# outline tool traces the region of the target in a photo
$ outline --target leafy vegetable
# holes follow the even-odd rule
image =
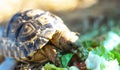
[[[109,31],[105,41],[104,42],[104,47],[109,51],[113,50],[114,48],[120,44],[120,36],[114,32],[110,31],[110,33]]]
[[[61,59],[63,67],[67,67],[68,64],[73,55],[72,53],[70,53],[63,55],[61,58]]]
[[[53,64],[47,63],[46,65],[45,63],[44,70],[69,70],[67,68],[63,68],[57,67]]]
[[[120,66],[120,53],[116,51],[112,50],[114,51],[110,51],[114,54],[114,58],[117,59],[117,60],[119,63]]]
[[[79,38],[75,43],[75,45],[79,46],[78,47],[77,50],[74,51],[75,53],[76,51],[81,60],[85,60],[87,58],[89,50],[88,52],[88,46],[85,45],[87,45],[86,41],[82,42],[81,41]]]
[[[116,52],[120,53],[120,43],[119,45],[112,50],[112,51],[116,51]]]
[[[103,47],[105,46],[98,46],[100,47],[96,47],[96,48],[92,50],[93,53],[105,58],[106,60],[110,60],[115,58],[113,53],[109,51],[109,52]]]
[[[117,60],[112,60],[108,61],[104,60],[105,61],[101,62],[100,66],[100,70],[119,70],[119,65]]]
[[[83,41],[82,44],[88,51],[89,51],[93,50],[91,49],[97,47],[99,45],[99,41],[93,40],[85,40],[87,41]]]
[[[90,50],[88,57],[85,62],[86,64],[87,69],[94,70],[119,70],[119,65],[117,60],[116,59],[112,60],[109,60],[109,61],[105,59],[105,58],[100,56],[96,54],[91,51]]]
[[[68,68],[70,69],[68,70],[79,70],[76,66],[72,66]]]
[[[114,48],[111,52],[113,53],[115,58],[118,60],[120,66],[120,43],[118,46]]]

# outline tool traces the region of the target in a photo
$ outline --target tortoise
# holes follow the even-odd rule
[[[71,31],[64,23],[61,18],[47,11],[45,11],[38,9],[31,9],[29,10],[21,11],[17,13],[13,16],[9,22],[5,31],[4,37],[6,38],[7,42],[3,41],[0,42],[5,43],[1,46],[5,45],[6,48],[2,48],[2,50],[0,50],[5,56],[12,57],[20,61],[27,62],[36,62],[43,63],[49,61],[50,61],[56,64],[56,65],[60,64],[59,53],[56,51],[62,52],[66,52],[74,50],[78,47],[74,44],[78,39],[79,38],[76,34],[76,33]],[[3,50],[5,51],[2,51]]]

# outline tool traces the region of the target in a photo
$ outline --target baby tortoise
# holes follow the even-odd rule
[[[7,42],[1,41],[3,44],[4,42],[3,47],[5,43],[6,46],[7,44],[6,48],[1,48],[7,51],[7,54],[6,52],[1,50],[5,56],[13,57],[18,60],[20,61],[35,62],[43,63],[47,61],[50,61],[56,64],[57,65],[61,64],[60,63],[58,56],[58,52],[56,51],[62,52],[66,52],[74,50],[78,47],[73,43],[76,42],[78,40],[78,36],[74,32],[70,31],[66,25],[63,22],[60,18],[49,12],[44,12],[46,11],[35,9],[36,10],[31,9],[33,10],[28,10],[19,12],[14,15],[10,21],[5,32],[5,37],[7,38]]]

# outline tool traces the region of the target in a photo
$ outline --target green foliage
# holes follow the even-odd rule
[[[120,53],[119,52],[112,50],[114,51],[110,51],[114,54],[114,58],[116,58],[120,65]]]
[[[46,65],[45,63],[44,70],[69,70],[67,68],[63,68],[57,67],[53,64],[47,63]]]
[[[68,64],[73,55],[72,53],[70,53],[63,55],[61,58],[61,60],[63,67],[67,67]]]
[[[114,54],[112,52],[108,52],[104,47],[105,46],[98,46],[100,47],[96,47],[96,48],[92,50],[92,52],[100,56],[106,58],[104,59],[108,60],[114,59]]]
[[[100,46],[92,50],[92,52],[100,56],[105,58],[105,59],[109,61],[110,60],[112,60],[117,59],[120,65],[120,53],[117,51],[116,50],[108,51],[103,47],[105,46]]]

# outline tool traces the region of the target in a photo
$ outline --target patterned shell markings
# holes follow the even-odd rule
[[[18,53],[17,56],[18,54],[20,58],[25,58],[29,56],[32,56],[33,53],[37,51],[36,50],[41,48],[46,44],[48,43],[50,39],[52,39],[53,34],[55,34],[55,32],[59,30],[60,31],[64,29],[64,28],[68,30],[69,32],[69,29],[64,25],[62,20],[58,17],[48,12],[45,12],[41,10],[28,10],[24,12],[20,12],[14,15],[12,19],[10,21],[7,28],[6,35],[6,36],[14,42],[18,46],[13,48],[17,48],[16,54],[17,53]]]

